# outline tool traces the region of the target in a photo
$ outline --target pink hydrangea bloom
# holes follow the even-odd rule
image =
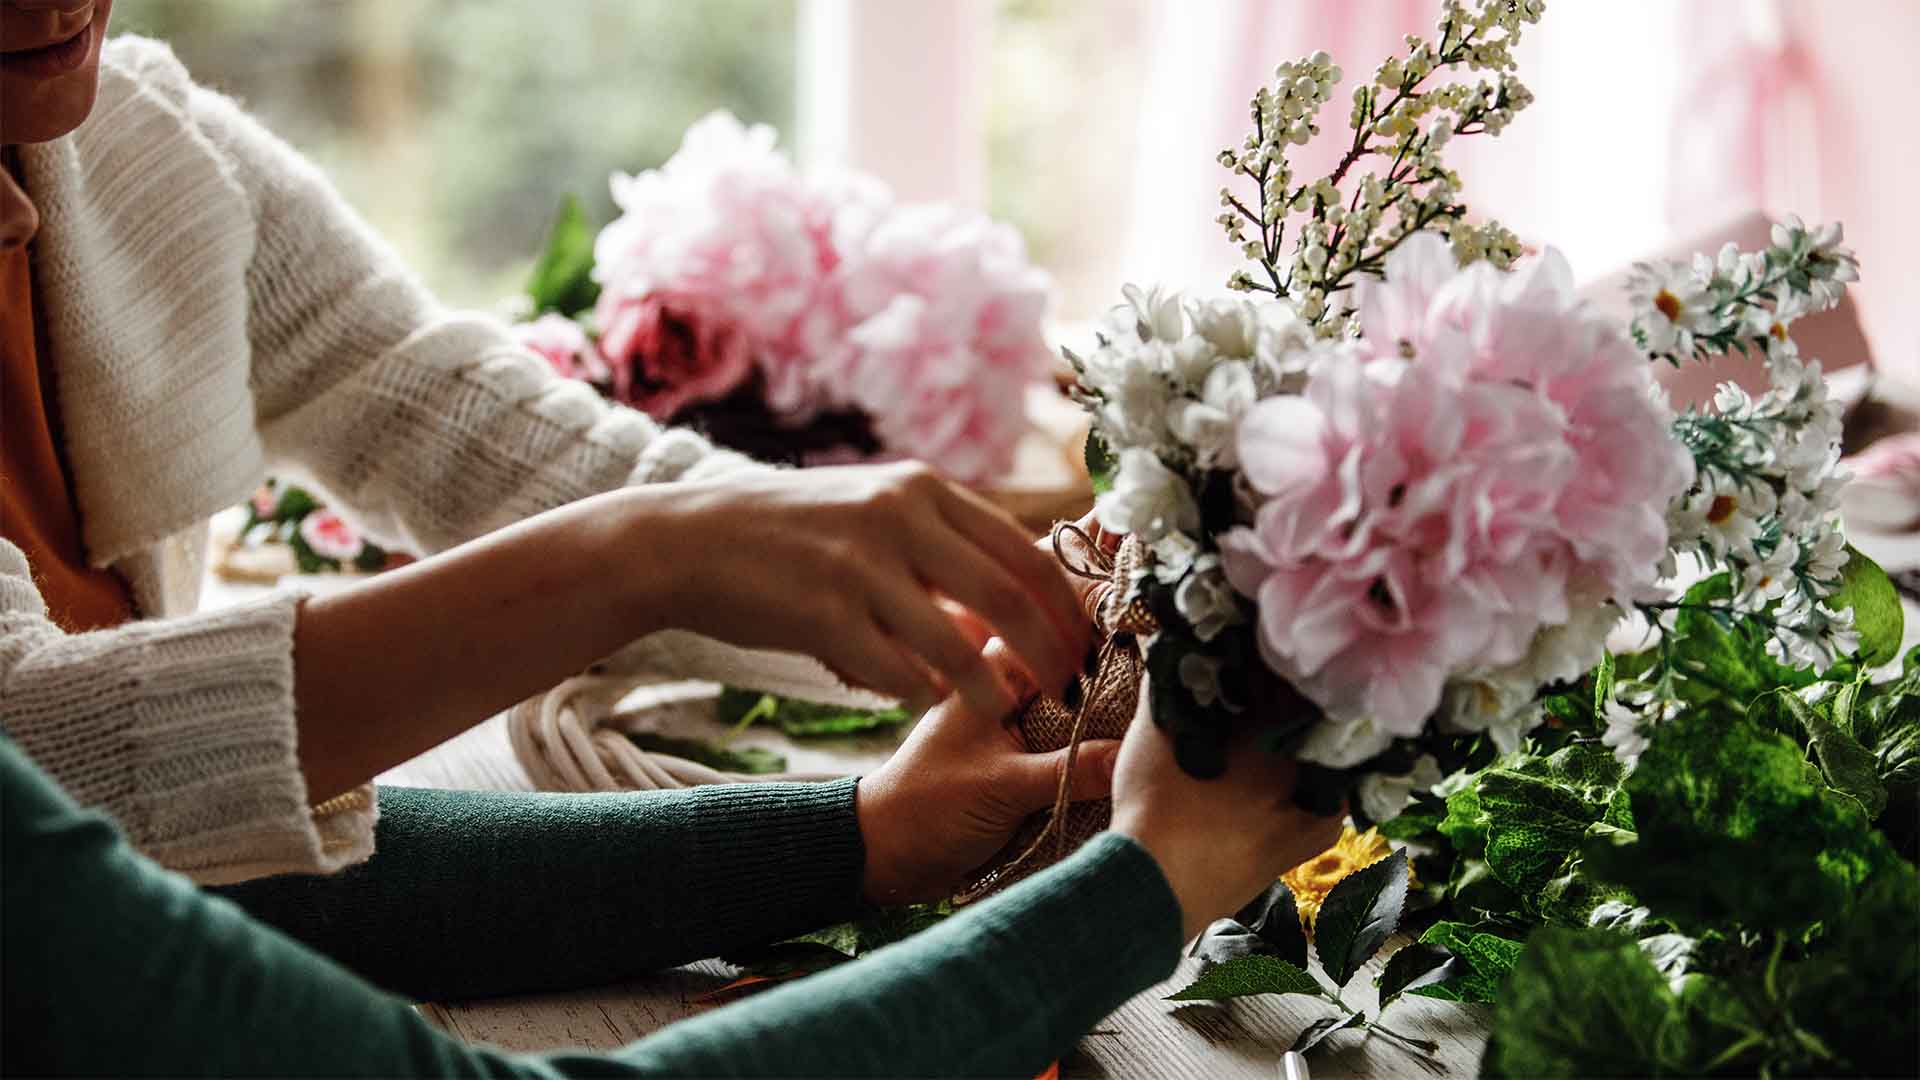
[[[1692,459],[1670,435],[1670,412],[1654,388],[1646,363],[1619,329],[1579,304],[1564,260],[1553,251],[1506,275],[1483,263],[1460,271],[1440,237],[1413,236],[1387,261],[1386,280],[1360,289],[1361,340],[1322,348],[1304,396],[1263,400],[1244,419],[1238,438],[1240,461],[1258,503],[1253,522],[1222,537],[1225,568],[1233,585],[1260,605],[1259,643],[1267,662],[1337,718],[1367,718],[1372,749],[1421,730],[1451,675],[1519,661],[1540,630],[1569,620],[1573,596],[1630,601],[1647,596],[1666,545],[1665,507],[1692,482]]]
[[[816,411],[858,408],[871,416],[887,457],[921,457],[968,481],[988,479],[1005,469],[1024,424],[1024,388],[1045,377],[1046,352],[1039,325],[1047,294],[1046,278],[1028,264],[1018,235],[978,215],[943,207],[899,208],[881,187],[857,177],[803,177],[775,147],[774,131],[717,113],[692,126],[675,157],[660,169],[612,181],[622,216],[603,231],[595,244],[603,349],[637,304],[657,295],[671,296],[674,310],[698,311],[702,327],[730,327],[742,334],[765,382],[769,406],[800,424]]]
[[[565,378],[592,381],[605,381],[610,373],[584,331],[574,320],[553,312],[549,312],[532,321],[514,325],[511,330],[518,343],[545,359],[557,374]]]
[[[321,509],[311,512],[301,519],[299,532],[306,545],[318,556],[343,562],[348,562],[358,557],[363,549],[363,541],[353,527],[331,510]]]

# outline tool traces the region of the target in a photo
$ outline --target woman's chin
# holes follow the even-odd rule
[[[96,3],[95,16],[84,31],[69,41],[32,51],[0,54],[0,141],[10,144],[47,142],[65,135],[79,126],[92,110],[98,87],[100,54],[106,33],[110,3]]]

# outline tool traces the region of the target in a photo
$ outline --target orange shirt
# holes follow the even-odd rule
[[[82,542],[78,514],[61,456],[53,367],[39,340],[28,246],[0,247],[0,535],[23,550],[52,620],[69,633],[104,628],[130,621],[136,615],[125,581],[109,570],[89,567]]]

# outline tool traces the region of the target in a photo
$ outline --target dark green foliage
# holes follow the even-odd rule
[[[589,224],[577,199],[569,195],[564,197],[539,256],[527,281],[526,292],[531,302],[534,316],[552,312],[571,317],[591,309],[598,297],[599,285],[593,280],[595,231]]]
[[[735,727],[763,724],[776,727],[792,738],[808,738],[854,735],[898,726],[911,720],[906,710],[899,708],[868,710],[803,701],[755,691],[727,688],[722,691],[716,707],[719,720]]]
[[[1858,802],[1830,792],[1796,745],[1783,736],[1746,723],[1697,714],[1662,726],[1627,785],[1638,833],[1592,838],[1582,852],[1595,873],[1630,890],[1645,904],[1683,929],[1705,930],[1737,923],[1755,929],[1801,930],[1845,907],[1847,898],[1889,853],[1868,826]]]

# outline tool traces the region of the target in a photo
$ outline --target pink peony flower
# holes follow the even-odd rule
[[[680,301],[658,291],[640,299],[604,294],[595,314],[601,329],[600,349],[612,367],[613,397],[665,422],[691,404],[724,398],[738,388],[753,372],[752,342],[723,316],[704,311],[698,299]]]
[[[1322,348],[1303,397],[1263,400],[1242,421],[1237,450],[1257,504],[1252,523],[1221,538],[1229,581],[1260,605],[1259,644],[1268,663],[1336,717],[1368,719],[1370,738],[1328,753],[1339,758],[1421,730],[1452,674],[1518,662],[1541,631],[1573,617],[1572,594],[1630,602],[1649,593],[1666,546],[1665,507],[1692,482],[1691,459],[1669,433],[1670,411],[1656,395],[1646,363],[1619,330],[1578,304],[1564,261],[1553,251],[1508,275],[1482,263],[1459,271],[1442,239],[1413,236],[1387,261],[1385,281],[1360,288],[1361,340]]]
[[[604,382],[609,374],[606,365],[580,326],[574,320],[550,311],[529,323],[516,324],[511,329],[519,344],[542,357],[563,378]]]
[[[318,556],[347,563],[360,555],[364,545],[356,530],[331,510],[321,509],[307,514],[300,522],[299,533],[309,548]]]
[[[832,399],[857,406],[874,418],[876,432],[892,454],[935,462],[957,478],[978,481],[1005,474],[1025,424],[1026,389],[1046,379],[1048,352],[1040,327],[1047,301],[1048,279],[1028,263],[1019,233],[982,215],[942,205],[897,211],[848,244],[831,282],[837,307],[849,321],[844,345],[815,359],[813,378]]]
[[[644,304],[665,296],[667,309],[702,328],[724,326],[736,333],[764,378],[769,407],[799,424],[818,412],[856,409],[870,416],[886,457],[923,457],[964,480],[985,480],[1005,470],[1024,426],[1025,389],[1045,379],[1047,354],[1040,328],[1047,296],[1047,280],[1027,262],[1018,234],[977,214],[946,207],[898,208],[879,186],[856,177],[804,178],[775,148],[773,131],[717,113],[692,126],[675,157],[659,170],[613,178],[614,197],[624,212],[595,243],[603,350],[614,360],[627,340],[652,332]],[[736,354],[715,344],[716,362]]]

